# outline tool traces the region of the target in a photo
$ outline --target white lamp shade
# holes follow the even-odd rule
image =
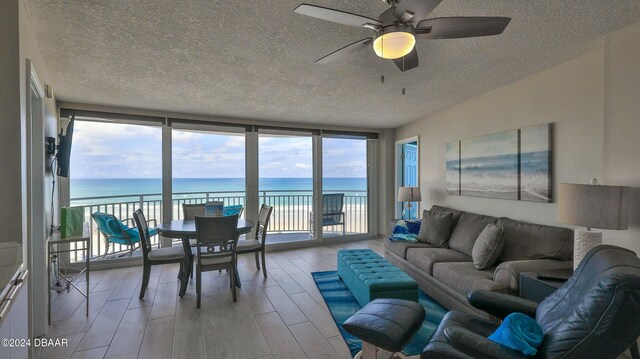
[[[418,187],[400,187],[398,191],[398,202],[414,202],[421,201],[421,195],[420,188]]]
[[[562,223],[586,227],[603,229],[624,230],[628,228],[630,200],[629,191],[629,187],[615,186],[574,184],[562,183],[559,185],[558,198],[558,221]]]

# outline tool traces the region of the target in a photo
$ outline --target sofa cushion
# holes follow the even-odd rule
[[[499,257],[499,262],[510,261],[533,259],[551,259],[566,260],[572,258],[573,248],[573,233],[570,229],[559,227],[555,227],[518,221],[507,218],[499,218],[497,225],[503,228],[504,247]]]
[[[516,292],[519,288],[519,283],[520,273],[525,272],[542,272],[560,269],[571,269],[574,261],[570,260],[563,261],[550,259],[540,259],[538,260],[532,260],[512,261],[502,262],[496,267],[493,278],[497,282],[507,286],[510,290]]]
[[[428,210],[435,213],[449,213],[453,214],[453,218],[454,222],[453,222],[452,226],[455,227],[460,217],[463,212],[455,209],[437,205],[434,205]],[[424,213],[426,210],[422,212],[424,216]]]
[[[440,282],[445,284],[450,288],[462,295],[466,296],[470,291],[482,289],[486,290],[506,292],[507,290],[506,286],[493,280],[494,268],[483,270],[477,270],[472,262],[464,262],[458,263],[455,262],[451,263],[436,263],[433,267],[433,277]]]
[[[498,219],[494,217],[481,215],[472,213],[463,212],[460,217],[449,239],[449,248],[456,250],[470,256],[472,255],[473,246],[480,233],[483,231],[487,224],[492,223],[496,223]]]
[[[471,257],[451,249],[443,248],[410,248],[407,252],[406,258],[408,262],[421,269],[425,273],[432,276],[434,264],[442,262],[471,262],[472,267],[473,265]]]
[[[442,248],[446,248],[450,236],[453,223],[453,214],[451,213],[424,211],[418,237],[418,241],[436,246]]]
[[[384,242],[385,249],[394,254],[402,258],[402,259],[406,259],[407,251],[410,248],[433,248],[433,246],[429,244],[418,242],[396,241],[392,241],[387,239]]]
[[[477,238],[472,250],[472,258],[474,263],[474,267],[479,270],[483,270],[493,266],[501,252],[504,242],[502,235],[503,229],[490,222],[484,229]]]

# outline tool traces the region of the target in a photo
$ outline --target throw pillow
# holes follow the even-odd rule
[[[394,241],[398,241],[417,242],[417,238],[420,227],[420,220],[416,221],[398,220],[393,230],[392,234],[389,238],[389,240]]]
[[[504,245],[503,230],[502,228],[495,225],[496,224],[488,223],[478,237],[474,244],[472,251],[472,258],[474,263],[474,267],[479,270],[483,270],[491,267],[495,263],[499,256]]]
[[[420,231],[418,235],[418,241],[424,242],[438,247],[445,248],[448,242],[454,218],[452,213],[441,213],[429,211],[424,211]]]

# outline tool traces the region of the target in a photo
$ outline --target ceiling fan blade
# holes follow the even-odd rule
[[[377,27],[381,26],[381,22],[377,20],[363,16],[342,11],[319,6],[307,4],[303,3],[294,9],[294,12],[304,15],[332,22],[355,27],[362,27],[366,25]]]
[[[400,70],[404,72],[413,69],[419,65],[417,50],[415,46],[412,51],[408,54],[402,58],[395,59],[393,60],[396,65]]]
[[[373,38],[365,38],[345,46],[317,60],[314,62],[321,64],[325,64],[345,55],[354,52],[363,48],[370,44]]]
[[[436,18],[420,21],[416,27],[416,35],[421,38],[436,39],[444,39],[473,37],[488,36],[501,34],[512,19],[508,17],[443,17],[441,18]]]
[[[424,19],[440,4],[442,0],[400,0],[394,12],[394,14],[398,19],[402,19],[404,14],[407,12],[413,13],[413,16],[411,18],[411,22],[416,23]]]

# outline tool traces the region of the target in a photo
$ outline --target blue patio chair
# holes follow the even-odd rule
[[[113,243],[129,246],[129,257],[138,248],[138,244],[140,241],[139,233],[136,227],[130,227],[124,224],[124,222],[131,221],[133,220],[129,219],[122,221],[115,217],[114,215],[100,212],[96,212],[91,215],[98,226],[99,231],[101,232],[105,239],[105,252],[103,256],[104,258],[108,254],[110,244]],[[149,237],[154,236],[158,234],[157,230],[152,227],[149,231]],[[155,219],[147,221],[149,222],[155,222],[154,227],[157,226]]]
[[[225,206],[223,209],[223,216],[227,216],[236,215],[241,216],[243,211],[243,205],[233,205],[231,206]]]

